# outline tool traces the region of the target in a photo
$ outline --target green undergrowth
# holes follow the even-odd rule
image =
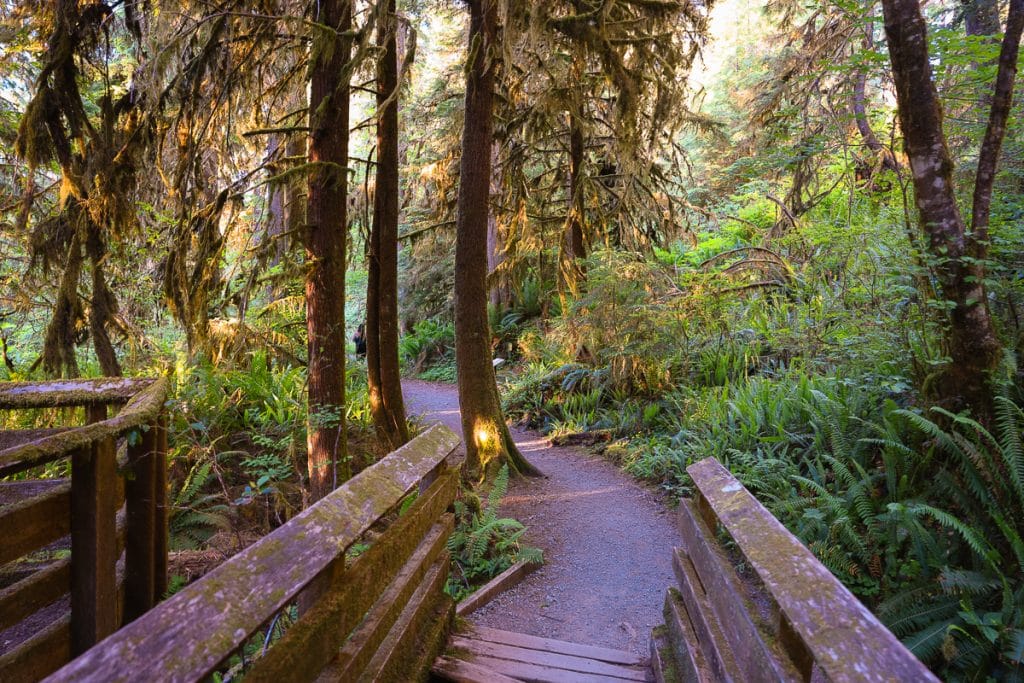
[[[463,499],[455,502],[456,527],[447,544],[452,560],[452,568],[445,589],[456,601],[461,600],[517,562],[539,563],[543,561],[542,551],[522,544],[520,540],[526,529],[518,520],[499,516],[500,503],[506,492],[509,480],[509,471],[506,464],[498,473],[482,505],[472,492],[464,493]]]

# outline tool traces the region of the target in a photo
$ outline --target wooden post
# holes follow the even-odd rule
[[[161,600],[167,592],[168,536],[167,454],[168,446],[168,418],[166,410],[161,411],[153,426],[155,434],[154,473],[153,485],[154,489],[154,523],[155,531],[152,549],[154,560],[153,589],[155,602]]]
[[[126,562],[124,623],[128,623],[146,612],[155,604],[157,539],[156,514],[157,502],[161,501],[156,486],[156,447],[158,426],[153,424],[139,431],[136,443],[128,445],[128,455],[130,474],[125,484],[126,496],[127,530],[125,552]]]
[[[72,454],[71,529],[72,561],[71,601],[72,621],[72,651],[74,655],[80,654],[117,629],[116,540],[116,447],[112,437],[93,443],[91,447],[78,450]],[[90,406],[87,411],[89,422],[95,422],[106,418],[106,406]]]

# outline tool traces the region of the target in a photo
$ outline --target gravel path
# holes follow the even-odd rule
[[[513,428],[513,436],[526,457],[546,474],[546,478],[514,479],[502,506],[503,514],[515,517],[528,526],[527,543],[544,549],[546,564],[523,582],[471,615],[470,620],[479,625],[646,654],[650,628],[662,623],[661,610],[666,588],[674,583],[670,554],[672,547],[682,544],[670,513],[656,495],[605,460],[575,448],[552,447],[541,435]],[[461,435],[456,387],[406,379],[403,383],[405,400],[411,414],[418,415],[426,422],[441,421]]]

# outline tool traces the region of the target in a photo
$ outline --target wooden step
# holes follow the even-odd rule
[[[476,683],[480,681],[523,681],[541,683],[573,683],[646,682],[654,680],[648,659],[633,653],[481,627],[469,626],[451,637],[448,653],[434,664],[433,673],[443,679],[460,683]]]

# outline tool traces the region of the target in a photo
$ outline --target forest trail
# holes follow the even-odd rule
[[[661,614],[666,587],[675,583],[671,562],[671,549],[682,544],[669,511],[653,492],[643,487],[611,463],[577,448],[551,446],[543,436],[514,427],[511,434],[526,457],[546,474],[545,478],[514,478],[502,505],[502,514],[515,517],[528,527],[526,542],[544,550],[545,565],[521,583],[470,615],[469,620],[477,625],[646,654],[651,628],[663,622]],[[407,379],[402,383],[409,415],[418,415],[425,423],[442,422],[461,435],[457,387]]]

